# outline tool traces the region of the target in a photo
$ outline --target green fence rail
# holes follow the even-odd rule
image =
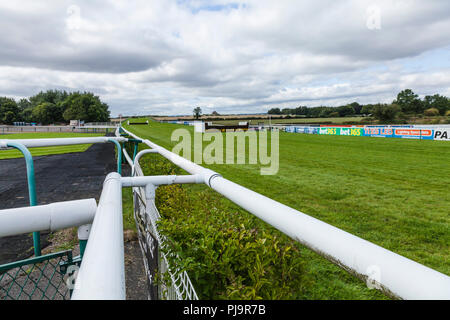
[[[67,277],[71,275],[67,267],[80,263],[77,258],[72,258],[72,251],[68,250],[63,252],[54,253],[1,265],[0,266],[0,300],[63,300],[70,299],[71,291],[66,284]]]

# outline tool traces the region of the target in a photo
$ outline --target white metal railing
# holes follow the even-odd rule
[[[197,176],[151,176],[145,177],[139,164],[139,160],[142,155],[148,153],[155,153],[155,150],[148,149],[137,154],[134,163],[124,148],[124,156],[132,169],[132,174],[133,178],[122,177],[122,182],[124,187],[133,187],[133,197],[134,215],[145,268],[149,285],[149,299],[155,299],[178,300],[198,300],[198,296],[186,271],[180,271],[171,267],[167,255],[162,249],[165,249],[165,239],[159,232],[157,226],[157,222],[161,217],[155,205],[154,198],[154,186],[161,184],[186,183],[202,183],[201,177]],[[155,277],[168,275],[171,281],[156,280]],[[155,270],[159,271],[157,276]]]
[[[202,167],[163,148],[148,140],[143,139],[129,131],[122,128],[127,134],[138,139],[167,159],[191,174],[201,176],[204,183],[230,200],[297,241],[364,281],[370,282],[374,287],[395,298],[410,299],[450,299],[450,277],[351,234],[255,192],[223,178],[217,173]],[[139,171],[137,163],[135,168]]]
[[[0,237],[15,235],[38,231],[54,231],[63,229],[92,223],[97,207],[96,201],[93,199],[87,199],[59,202],[43,205],[17,208],[0,210]]]
[[[141,141],[154,150],[141,152],[135,159],[148,152],[158,153],[192,175],[182,176],[144,176],[138,161],[133,161],[124,149],[124,155],[134,172],[134,177],[122,177],[116,173],[110,173],[106,178],[99,204],[97,208],[84,255],[75,285],[72,299],[125,299],[122,206],[122,187],[133,187],[135,216],[146,268],[150,282],[154,281],[153,267],[148,264],[156,261],[145,258],[156,254],[159,270],[168,272],[171,282],[162,285],[156,294],[158,298],[173,299],[198,299],[187,273],[171,268],[166,255],[157,249],[164,246],[164,238],[155,227],[160,216],[154,202],[155,187],[162,184],[183,183],[204,183],[233,202],[324,257],[391,296],[406,299],[450,299],[450,277],[330,225],[221,177],[218,173],[202,167],[124,129],[129,135]],[[35,221],[27,218],[22,227],[9,221],[12,211],[4,211],[1,225],[7,224],[19,231],[41,228],[58,228],[65,225],[89,223],[93,207],[91,202],[85,203],[88,217],[81,215],[74,221],[68,222],[61,216],[61,220],[53,220],[55,212],[45,212],[52,207],[25,209],[13,211],[29,218],[32,212],[42,217],[43,221]],[[85,138],[12,140],[30,147],[102,142],[109,142],[102,137],[95,141]],[[9,140],[0,140],[0,148],[6,148]],[[115,141],[126,141],[128,139],[119,137]],[[0,229],[6,233],[11,231]]]
[[[125,300],[125,278],[124,255],[123,230],[122,203],[122,187],[120,174],[116,173],[111,173],[106,177],[95,217],[89,235],[89,237],[81,265],[76,278],[75,287],[72,296],[73,300]]]
[[[0,148],[7,148],[7,142],[11,141],[22,144],[27,148],[36,147],[60,146],[67,145],[87,144],[98,143],[106,143],[113,139],[119,142],[124,142],[128,139],[121,137],[80,137],[78,138],[59,138],[37,139],[10,139],[12,140],[4,139],[0,139]]]

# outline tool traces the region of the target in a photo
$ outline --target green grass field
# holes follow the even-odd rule
[[[280,132],[280,168],[277,175],[261,177],[258,165],[203,165],[221,174],[226,178],[307,214],[446,274],[450,275],[450,214],[449,178],[450,174],[450,143],[436,141],[340,136],[311,135]],[[305,275],[305,286],[301,290],[300,298],[309,299],[378,299],[385,298],[381,294],[367,288],[363,283],[302,245],[298,244],[298,257],[302,262]],[[184,128],[192,131],[192,127],[151,122],[150,126],[124,126],[138,135],[171,150],[175,143],[169,140],[173,129]],[[188,185],[187,189],[194,200],[201,201],[207,194],[210,203],[241,215],[250,215],[204,185]],[[259,226],[274,233],[280,233],[264,223],[259,221]]]
[[[103,134],[93,134],[71,133],[21,133],[19,134],[12,134],[0,135],[0,139],[27,139],[50,138],[59,138],[82,137],[88,137],[103,136]],[[83,152],[92,144],[85,144],[81,145],[75,145],[63,146],[47,147],[31,148],[29,149],[33,157],[34,156],[38,156],[54,154],[61,154],[77,152]],[[22,153],[17,150],[0,150],[0,159],[5,159],[18,158],[23,157]]]

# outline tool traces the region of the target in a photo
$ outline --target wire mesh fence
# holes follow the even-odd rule
[[[168,258],[164,252],[164,238],[159,232],[157,228],[157,221],[161,218],[159,212],[156,207],[154,201],[146,199],[145,193],[145,189],[136,187],[133,191],[134,214],[137,228],[139,241],[143,256],[149,287],[149,299],[176,300],[198,300],[198,296],[186,271],[181,271],[171,267],[168,261]],[[138,163],[135,167],[135,175],[144,175]]]
[[[68,266],[73,264],[72,253],[69,249],[68,251],[59,252],[1,265],[0,266],[0,300],[63,300],[70,299],[70,291],[66,284],[65,277]]]

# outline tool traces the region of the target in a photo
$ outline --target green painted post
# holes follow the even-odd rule
[[[108,139],[109,142],[113,142],[116,145],[117,149],[117,155],[118,153],[117,160],[117,171],[120,175],[121,174],[121,170],[122,156],[122,151],[120,143],[114,139]]]
[[[24,156],[26,163],[29,194],[29,198],[30,206],[36,206],[37,202],[35,182],[35,178],[34,167],[32,156],[28,149],[22,144],[16,142],[8,141],[7,146],[15,148],[22,152]],[[34,250],[35,256],[41,256],[40,236],[40,232],[33,232],[33,236]]]
[[[134,144],[134,148],[133,159],[133,163],[134,161],[134,160],[138,151],[138,146],[139,142],[135,141]]]
[[[79,240],[80,256],[81,260],[82,259],[86,248],[87,242],[89,240]]]

